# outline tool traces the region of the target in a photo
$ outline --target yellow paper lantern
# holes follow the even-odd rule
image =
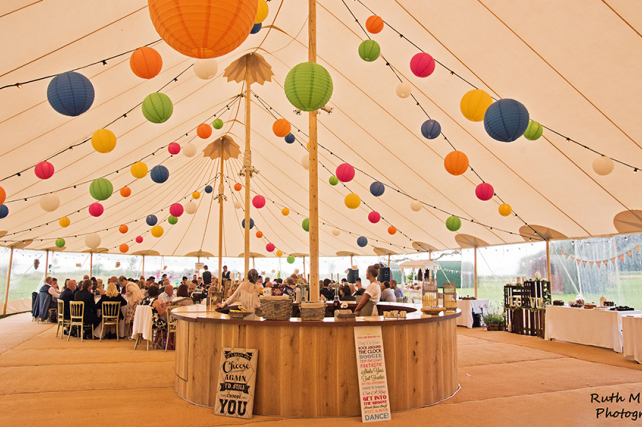
[[[353,193],[349,193],[345,198],[345,205],[350,209],[355,209],[359,207],[361,202],[360,198],[357,194]]]
[[[491,96],[483,90],[479,89],[475,89],[466,93],[461,100],[460,107],[462,114],[469,120],[476,122],[483,121],[485,113],[488,108],[493,102]]]
[[[283,208],[281,212],[283,213],[281,214],[285,216],[289,215],[290,212],[288,208]]]
[[[137,162],[132,165],[130,169],[132,176],[133,176],[138,179],[144,178],[147,174],[148,173],[148,169],[146,164],[142,162]]]
[[[92,135],[91,142],[92,146],[94,150],[100,153],[109,153],[115,148],[117,141],[114,133],[107,129],[100,129]]]
[[[68,227],[70,224],[70,219],[67,217],[63,217],[59,219],[59,225],[64,228]]]
[[[281,257],[283,255],[283,251],[279,250],[278,249],[276,253],[277,257]]]
[[[158,238],[162,236],[164,232],[164,229],[159,225],[155,225],[157,226],[152,227],[151,232],[152,236]]]
[[[500,214],[505,217],[510,215],[512,212],[512,208],[509,204],[505,203],[503,204],[501,204],[498,209]]]
[[[192,194],[192,198],[195,199],[199,199],[200,197],[200,192],[196,191],[195,190]]]
[[[266,1],[267,0],[258,0],[258,6],[257,13],[255,19],[255,24],[258,24],[263,22],[267,17],[269,13],[269,7]]]

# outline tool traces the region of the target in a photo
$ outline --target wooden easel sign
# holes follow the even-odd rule
[[[228,348],[223,348],[218,380],[219,385],[217,395],[215,409],[215,414],[224,416],[248,419],[252,418],[254,395],[256,376],[258,353],[258,349]]]
[[[382,332],[380,326],[363,326],[354,328],[356,353],[362,417],[362,422],[389,421],[391,417],[383,348]]]

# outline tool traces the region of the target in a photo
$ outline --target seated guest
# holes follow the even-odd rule
[[[188,280],[187,276],[183,276],[181,281],[181,285],[182,284],[188,285]]]
[[[200,286],[202,286],[204,282],[202,277],[198,277],[197,281],[197,285]]]
[[[92,325],[95,327],[99,325],[101,320],[97,315],[97,310],[93,292],[91,291],[93,284],[91,280],[84,280],[80,290],[75,293],[74,300],[76,301],[80,301],[84,302],[83,325]]]
[[[180,284],[177,291],[176,299],[173,300],[172,305],[181,306],[194,305],[193,301],[190,297],[189,290],[188,286],[184,284]]]
[[[143,291],[140,286],[135,283],[131,281],[126,280],[125,276],[120,276],[119,281],[121,288],[126,295],[128,308],[125,320],[125,325],[132,323],[135,315],[136,307],[139,305],[143,298]]]
[[[391,288],[393,291],[396,299],[401,298],[403,299],[405,296],[403,290],[398,286],[396,281],[395,280],[391,280],[390,283]]]
[[[105,293],[96,304],[96,309],[102,310],[102,304],[105,302],[119,302],[121,306],[121,312],[120,310],[119,317],[120,320],[124,320],[124,316],[122,311],[122,307],[128,304],[127,300],[125,300],[121,294],[117,289],[115,283],[110,282]],[[111,335],[111,333],[107,335],[108,339]]]
[[[161,302],[167,304],[172,302],[176,297],[174,293],[174,289],[172,285],[170,285],[168,280],[165,280],[164,292],[159,295],[158,298]]]
[[[323,288],[321,289],[320,294],[328,301],[333,301],[334,299],[335,293],[333,290],[329,288],[331,281],[330,279],[325,279],[322,283]]]
[[[283,295],[291,295],[295,294],[296,290],[296,285],[295,280],[291,277],[289,277],[285,279],[285,286],[283,290]]]
[[[55,290],[55,291],[59,293],[61,292],[59,287],[57,278],[52,278],[52,286]]]
[[[105,291],[102,279],[97,279],[97,285],[95,293],[95,295],[101,296],[105,294],[106,291]]]
[[[149,297],[143,299],[140,306],[148,305],[152,307],[152,321],[155,329],[166,330],[167,326],[166,319],[166,304],[165,304],[158,300],[159,290],[157,286],[151,286],[148,291]],[[156,348],[163,339],[163,334],[159,334],[159,335],[153,344]]]
[[[381,294],[381,298],[380,300],[384,302],[396,302],[396,296],[395,298],[394,292],[391,288],[390,282],[386,281],[385,281],[382,286],[383,290]]]
[[[260,275],[257,281],[257,285],[261,287],[263,287],[263,279]]]
[[[47,321],[49,313],[49,309],[53,309],[57,308],[57,300],[60,295],[53,286],[53,277],[46,277],[45,282],[39,291],[38,296],[38,309],[39,307],[38,316],[42,322]]]
[[[69,302],[74,300],[74,292],[76,289],[76,281],[69,278],[66,282],[66,288],[61,294],[59,299],[64,301],[64,319],[70,319],[70,309]]]
[[[188,286],[188,294],[191,295],[194,291],[195,293],[197,286],[198,288],[198,282],[196,282],[192,281]]]
[[[342,285],[339,290],[340,298],[341,301],[356,301],[355,297],[352,295],[350,287],[346,285]]]
[[[361,279],[359,278],[358,277],[355,281],[355,290],[354,296],[364,295],[365,290],[362,286]]]

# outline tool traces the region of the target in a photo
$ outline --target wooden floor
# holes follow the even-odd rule
[[[214,426],[258,423],[262,426],[318,426],[359,425],[361,418],[303,420],[256,417],[250,421],[218,417],[209,409],[194,406],[177,397],[173,391],[174,354],[170,352],[133,350],[133,341],[86,341],[82,344],[75,338],[69,342],[55,338],[55,326],[31,323],[28,313],[0,320],[0,426],[132,426]],[[393,420],[380,425],[487,426],[569,426],[622,425],[627,420],[596,419],[596,410],[601,407],[617,410],[642,411],[642,403],[628,403],[629,395],[642,392],[642,368],[637,363],[628,361],[612,351],[496,332],[458,328],[460,392],[450,400],[433,407],[393,414]],[[624,403],[591,404],[591,393],[607,396],[617,392],[627,399]]]

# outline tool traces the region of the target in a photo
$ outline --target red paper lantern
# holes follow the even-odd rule
[[[141,47],[133,52],[130,58],[130,66],[134,74],[139,77],[145,79],[150,79],[159,74],[162,68],[162,58],[156,50],[150,47]]]
[[[243,186],[239,183],[236,183],[234,186],[234,190],[239,191],[241,191],[242,187]]]
[[[351,165],[347,163],[343,163],[337,167],[335,176],[342,182],[348,182],[352,180],[355,176],[355,170]]]
[[[119,229],[120,233],[124,234],[128,232],[128,226],[124,224],[119,227]]]
[[[200,138],[205,139],[209,138],[212,134],[212,129],[210,125],[203,123],[197,127],[197,134]]]
[[[479,184],[476,188],[475,193],[478,199],[485,201],[492,199],[494,192],[493,186],[487,183],[481,183],[483,184]]]
[[[263,237],[263,233],[261,231],[257,231],[256,236],[257,238],[261,238]]]
[[[170,215],[171,215],[177,218],[181,216],[182,215],[184,211],[184,207],[179,203],[175,203],[170,206]]]
[[[430,55],[426,53],[421,52],[413,56],[410,63],[410,67],[412,72],[418,77],[424,78],[430,76],[434,72],[435,66],[435,62],[434,58]]]
[[[264,197],[260,195],[257,195],[253,198],[252,203],[255,208],[259,209],[265,206],[266,202],[265,198]]]
[[[173,155],[175,155],[179,153],[181,149],[181,148],[180,144],[173,142],[169,144],[168,148],[168,152]]]
[[[396,227],[392,226],[391,225],[388,229],[388,233],[391,235],[392,235],[396,234],[397,230]]]
[[[141,244],[143,241],[143,237],[141,236],[137,236],[135,240],[137,242],[135,243]]]
[[[275,250],[275,245],[271,243],[268,243],[266,246],[266,251],[271,253],[272,252]]]
[[[100,203],[96,202],[90,205],[88,210],[90,215],[94,217],[98,217],[102,215],[104,211],[104,208]]]
[[[384,26],[384,22],[382,18],[376,15],[371,15],[366,21],[366,27],[367,31],[373,34],[377,34],[383,30]]]
[[[121,253],[125,253],[128,252],[129,248],[130,247],[126,244],[124,243],[119,246],[119,249]]]
[[[35,166],[34,171],[37,177],[41,179],[48,179],[52,176],[53,176],[55,170],[53,165],[50,163],[46,161],[42,161]]]
[[[278,137],[284,137],[288,135],[291,131],[291,124],[285,119],[279,119],[274,122],[273,126],[273,130],[274,134]]]
[[[378,212],[374,211],[373,211],[369,213],[368,218],[369,221],[374,224],[379,222],[381,218],[380,214]]]
[[[131,190],[129,187],[125,186],[120,189],[120,193],[122,197],[129,197],[131,194]]]

